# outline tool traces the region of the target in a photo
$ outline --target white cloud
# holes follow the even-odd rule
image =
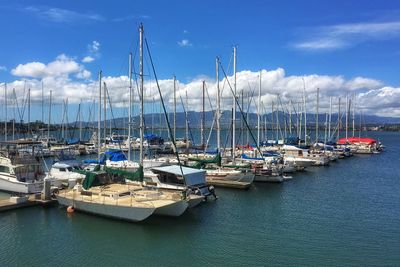
[[[89,56],[85,56],[82,60],[82,62],[87,63],[93,62],[95,59],[93,57]]]
[[[83,63],[88,63],[92,62],[97,59],[101,56],[100,49],[100,44],[98,41],[94,40],[89,44],[87,46],[87,54],[82,60]]]
[[[24,9],[26,12],[31,13],[38,17],[38,18],[47,20],[52,22],[61,23],[76,23],[84,21],[92,22],[99,21],[104,21],[105,19],[104,17],[98,14],[92,13],[81,13],[74,11],[65,9],[57,8],[49,8],[35,7],[31,6]]]
[[[188,39],[184,39],[182,40],[177,42],[179,46],[183,47],[187,47],[192,46],[192,44]]]
[[[147,15],[126,15],[128,16],[118,17],[111,20],[114,22],[122,22],[131,20],[140,19],[151,19],[151,16]]]
[[[386,40],[396,38],[400,36],[400,21],[393,21],[391,22],[377,22],[373,23],[369,22],[361,23],[341,24],[310,29],[303,33],[303,40],[295,43],[292,46],[297,49],[304,50],[311,50],[318,51],[338,49],[354,46],[361,43],[373,40]]]
[[[96,52],[97,54],[100,48],[100,43],[97,41],[92,41],[92,43],[90,44],[88,44],[88,50],[89,52],[95,54]]]
[[[7,71],[7,67],[4,66],[0,66],[0,71]]]
[[[64,76],[68,77],[68,75],[74,73],[79,74],[83,77],[88,78],[88,73],[83,66],[78,63],[72,58],[69,57],[64,54],[61,54],[53,61],[47,64],[39,62],[31,62],[24,64],[20,64],[15,68],[10,71],[15,76],[35,78],[53,77],[57,77]]]
[[[333,111],[337,111],[338,96],[342,96],[342,111],[345,105],[344,100],[346,95],[350,96],[357,95],[356,106],[358,111],[362,110],[363,114],[373,114],[383,116],[393,116],[400,117],[400,88],[383,85],[381,81],[363,77],[355,77],[350,79],[340,76],[317,75],[317,74],[303,76],[299,75],[286,76],[284,69],[280,68],[273,70],[262,70],[262,97],[263,107],[270,113],[272,101],[277,102],[277,94],[279,94],[283,107],[291,100],[296,104],[302,102],[303,86],[306,88],[307,112],[316,112],[316,89],[320,88],[320,105],[319,109],[321,113],[327,112],[329,108],[329,98],[333,97]],[[23,64],[32,78],[26,80],[26,87],[24,78],[10,83],[10,88],[16,88],[18,94],[22,94],[24,88],[32,88],[32,100],[39,103],[41,98],[41,77],[46,88],[51,88],[55,97],[54,101],[60,103],[64,99],[68,97],[70,103],[79,103],[81,99],[90,102],[97,98],[98,82],[90,80],[90,72],[81,68],[71,68],[66,72],[61,72],[62,63],[58,68],[52,67],[49,71],[49,67],[57,64],[45,64],[38,62]],[[202,81],[205,80],[207,89],[214,108],[216,107],[216,84],[213,77],[200,76],[187,83],[178,82],[177,91],[179,110],[183,110],[180,106],[180,95],[185,102],[186,91],[189,99],[189,110],[201,111],[202,87]],[[111,93],[110,96],[114,107],[127,106],[129,81],[128,76],[105,76],[103,80]],[[244,103],[248,102],[247,96],[253,94],[257,99],[259,83],[259,72],[245,70],[237,73],[237,92],[239,96],[243,90],[245,98]],[[168,110],[172,112],[173,98],[173,78],[158,81]],[[145,92],[145,99],[148,103],[160,100],[154,80],[146,80],[144,84]],[[220,86],[222,93],[222,109],[230,110],[232,103],[232,95],[225,79],[221,79]],[[255,113],[256,109],[253,99],[250,111]],[[72,80],[68,74],[73,74],[81,80]],[[27,68],[27,64],[37,64],[35,68]],[[228,80],[233,86],[233,77],[229,76]],[[60,75],[41,75],[55,72]],[[137,101],[137,90],[135,86],[134,94]],[[63,54],[56,61],[61,58],[70,59]],[[210,110],[207,97],[206,109]],[[18,70],[22,72],[22,67]]]

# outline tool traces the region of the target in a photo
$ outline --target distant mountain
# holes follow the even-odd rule
[[[363,115],[361,121],[363,126],[368,125],[400,124],[400,118],[392,117],[381,117],[374,115]],[[277,117],[280,123],[284,124],[286,114],[286,123],[289,124],[289,115],[282,112],[275,112],[262,116],[261,121],[262,124],[266,120],[269,125],[272,123],[276,125]],[[161,126],[166,127],[164,114],[146,114],[144,119],[146,127],[154,126],[157,127]],[[188,118],[190,127],[197,128],[201,126],[201,121],[202,113],[200,112],[188,111]],[[230,128],[232,116],[232,111],[224,110],[220,120],[221,128]],[[120,128],[125,128],[129,119],[125,117],[126,118],[117,118],[112,121],[113,127]],[[180,128],[185,127],[186,120],[184,112],[178,112],[176,115],[176,119],[177,127]],[[214,112],[210,111],[204,113],[205,121],[205,127],[211,127],[214,119]],[[249,113],[248,115],[245,115],[247,121],[248,117],[248,123],[253,129],[257,124],[257,114],[253,113]],[[307,113],[307,124],[313,126],[316,122],[316,114]],[[243,118],[239,111],[236,115],[237,123],[237,127],[240,127],[242,119]],[[325,124],[326,114],[320,114],[318,120],[321,125]],[[139,126],[139,117],[135,116],[133,120],[134,129]],[[338,118],[337,114],[332,114],[332,123],[336,125]],[[169,113],[168,116],[171,127],[173,127],[173,113]],[[360,118],[358,114],[355,119],[355,124],[360,126]],[[295,114],[292,117],[292,124],[295,125],[297,118]],[[97,122],[93,122],[88,124],[93,127],[97,127]],[[342,121],[343,126],[345,123],[345,118],[343,114]],[[350,115],[349,120],[349,124],[352,124],[352,118]],[[69,125],[79,125],[79,123],[74,122]],[[109,125],[110,121],[108,119],[105,124]],[[86,122],[84,126],[88,125]]]

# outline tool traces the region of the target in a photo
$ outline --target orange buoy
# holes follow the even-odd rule
[[[67,209],[67,213],[73,213],[74,211],[74,207],[72,206],[68,206]]]

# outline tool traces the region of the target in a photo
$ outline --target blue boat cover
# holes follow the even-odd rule
[[[242,154],[242,158],[244,159],[255,160],[264,160],[264,158],[252,157],[247,156],[246,154]]]

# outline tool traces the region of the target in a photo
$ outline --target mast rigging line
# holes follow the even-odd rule
[[[154,65],[146,37],[144,37],[144,41],[146,46],[154,76],[159,94],[162,106],[164,113],[164,117],[168,127],[168,131],[170,138],[171,141],[173,145],[173,149],[178,161],[178,165],[180,166],[180,170],[183,178],[184,176],[184,175],[181,163],[178,152],[177,153],[176,146],[175,138],[173,135],[170,125],[169,120],[164,102],[158,80]]]
[[[220,65],[223,73],[225,77],[232,94],[234,95],[235,102],[237,106],[238,106],[244,122],[250,133],[252,139],[255,144],[257,149],[260,154],[261,156],[262,154],[262,153],[253,134],[244,115],[242,108],[239,103],[238,100],[238,99],[235,95],[232,87],[231,86],[230,82],[228,81],[226,73],[220,61],[219,63]],[[234,149],[233,147],[232,149]]]

